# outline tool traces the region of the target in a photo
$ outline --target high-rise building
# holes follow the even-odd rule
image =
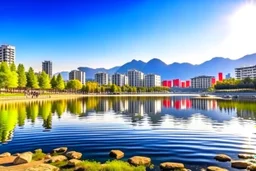
[[[15,47],[10,45],[3,45],[1,46],[0,47],[0,62],[8,62],[6,63],[10,64],[15,62]]]
[[[154,87],[161,86],[161,76],[153,74],[148,74],[146,75],[145,76],[145,87]],[[167,84],[168,86],[168,81]]]
[[[211,87],[212,85],[212,78],[215,78],[212,76],[197,76],[199,77],[195,77],[191,79],[192,88],[205,89],[207,89]]]
[[[181,82],[181,87],[183,88],[187,88],[184,86],[186,85],[184,81]]]
[[[191,87],[191,82],[188,80],[187,79],[185,87],[187,88]]]
[[[118,73],[114,73],[116,74],[112,75],[112,84],[114,84],[118,86],[121,86],[128,85],[128,77],[126,75]]]
[[[78,70],[72,70],[69,74],[69,80],[78,80],[83,84],[87,83],[86,82],[85,79],[86,81],[86,73],[82,71]]]
[[[223,74],[224,73],[220,72],[218,74],[218,81],[221,82],[223,81]]]
[[[173,82],[173,87],[180,87],[180,79],[174,79]]]
[[[142,71],[134,70],[129,70],[128,73],[128,83],[130,86],[139,87],[143,87],[144,85],[144,73],[140,72]]]
[[[241,80],[248,77],[253,79],[256,78],[256,65],[252,66],[246,67],[235,68],[236,78]]]
[[[50,61],[45,61],[43,62],[42,63],[42,71],[46,71],[44,72],[49,75],[51,79],[52,75],[52,62]]]
[[[108,85],[109,83],[109,78],[107,73],[103,72],[99,72],[95,74],[95,81],[100,85]]]
[[[225,77],[225,79],[230,79],[231,78],[231,74],[229,72]]]

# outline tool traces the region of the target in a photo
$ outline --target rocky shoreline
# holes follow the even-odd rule
[[[53,149],[51,153],[44,153],[41,149],[37,149],[33,152],[27,152],[21,153],[11,154],[7,152],[0,154],[0,171],[97,171],[95,170],[104,171],[119,171],[123,170],[132,171],[144,171],[148,169],[153,169],[157,167],[162,171],[191,171],[187,169],[183,163],[171,162],[164,162],[159,165],[161,166],[154,166],[152,163],[150,158],[145,156],[134,156],[125,161],[119,160],[124,157],[125,153],[120,150],[112,150],[109,152],[109,156],[112,160],[102,164],[102,163],[94,161],[81,161],[82,153],[75,151],[68,151],[68,147],[58,147],[60,148]],[[245,169],[251,171],[256,171],[256,160],[254,154],[238,154],[239,160],[234,160],[229,156],[225,154],[218,154],[213,158],[220,162],[229,162],[232,168],[241,169]],[[200,169],[203,171],[228,171],[228,169],[223,168],[216,166],[208,166],[210,167]]]

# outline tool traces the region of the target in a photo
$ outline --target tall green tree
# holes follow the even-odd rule
[[[0,88],[4,88],[7,87],[8,81],[8,77],[7,73],[8,69],[8,66],[6,62],[1,62],[0,65]]]
[[[56,80],[56,89],[60,90],[64,90],[65,88],[65,83],[61,75],[59,73]]]
[[[27,87],[30,88],[39,88],[38,81],[38,79],[34,72],[33,68],[30,67],[27,73]]]
[[[51,80],[51,87],[54,89],[56,89],[57,83],[56,76],[54,75]]]
[[[16,65],[13,63],[11,63],[10,66],[10,70],[16,72]]]
[[[51,87],[49,75],[44,72],[46,71],[43,71],[39,76],[38,81],[39,79],[39,86],[43,89],[50,89]]]
[[[67,85],[68,90],[69,89],[76,90],[76,91],[82,89],[82,83],[78,80],[70,80]]]
[[[27,79],[25,71],[25,68],[23,64],[19,64],[17,69],[18,79],[18,87],[21,88],[25,88],[27,84]]]
[[[1,87],[10,88],[16,88],[18,85],[18,77],[16,71],[17,70],[12,71],[6,62],[2,62],[0,66],[0,81],[1,81],[0,85]],[[16,68],[14,64],[15,70]]]

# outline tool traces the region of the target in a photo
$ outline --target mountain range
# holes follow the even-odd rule
[[[247,55],[238,59],[234,60],[227,58],[220,57],[216,57],[197,65],[195,65],[188,63],[177,63],[167,64],[160,60],[161,59],[154,58],[147,62],[139,60],[133,60],[121,66],[117,66],[109,69],[101,68],[97,68],[81,67],[77,68],[82,71],[86,72],[86,79],[93,79],[95,73],[100,72],[106,72],[111,75],[117,72],[125,74],[130,69],[136,69],[146,74],[152,73],[157,74],[161,76],[162,80],[167,79],[173,79],[178,78],[184,80],[189,79],[196,76],[203,75],[217,76],[218,72],[223,72],[224,74],[231,73],[232,76],[234,76],[235,68],[245,66],[256,65],[256,53]]]

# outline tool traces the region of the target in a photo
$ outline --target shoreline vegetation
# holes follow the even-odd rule
[[[68,151],[68,147],[61,147],[53,149],[50,153],[44,153],[42,149],[37,149],[32,152],[17,153],[13,155],[7,152],[0,154],[0,171],[67,171],[142,171],[158,169],[162,171],[191,171],[186,168],[185,164],[171,161],[161,163],[157,166],[153,164],[151,158],[144,156],[132,156],[126,161],[121,159],[125,156],[125,153],[120,150],[111,150],[109,153],[109,160],[103,163],[92,160],[82,160],[82,153],[75,151]],[[255,154],[245,154],[241,153],[243,154],[238,154],[238,159],[233,159],[229,156],[225,154],[218,154],[212,159],[221,162],[225,162],[233,168],[240,169],[246,169],[250,171],[256,171],[256,163]],[[218,166],[209,166],[206,168],[201,168],[201,170],[208,171],[228,171],[228,169],[222,168]]]

